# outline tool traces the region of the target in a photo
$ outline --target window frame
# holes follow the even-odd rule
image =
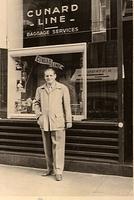
[[[83,55],[83,65],[82,69],[83,81],[83,115],[74,115],[73,118],[74,120],[78,120],[79,121],[87,118],[87,44],[85,43],[72,43],[74,44],[55,45],[45,46],[16,49],[9,50],[8,55],[8,91],[7,118],[23,118],[21,119],[30,118],[35,118],[35,114],[15,114],[14,111],[14,100],[15,92],[17,91],[14,90],[15,84],[16,79],[12,77],[16,76],[15,75],[15,71],[14,67],[15,63],[14,58],[16,57],[20,57],[42,55],[58,54],[75,53],[82,53]]]

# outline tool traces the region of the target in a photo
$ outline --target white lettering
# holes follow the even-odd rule
[[[34,26],[34,24],[32,23],[30,23],[30,26]]]
[[[52,15],[58,13],[58,14],[63,13],[67,12],[66,13],[70,11],[73,12],[77,11],[79,8],[77,4],[72,4],[70,7],[66,5],[59,7],[54,7],[53,9],[51,8],[38,9],[34,10],[30,10],[27,12],[27,16],[29,17],[33,17],[34,15],[37,16],[48,15]]]
[[[78,5],[77,4],[73,4],[72,6],[71,4],[71,11],[73,12],[78,10]]]
[[[45,22],[45,24],[48,24],[48,18],[44,18]]]
[[[65,22],[65,16],[60,16],[60,22],[63,23]]]
[[[33,17],[33,11],[31,10],[30,9],[27,13],[28,18],[29,17]]]
[[[60,13],[60,9],[59,11],[58,7],[55,7],[52,13],[52,14],[56,13]]]
[[[56,23],[57,21],[57,17],[51,17],[50,20],[51,25],[52,23]]]
[[[63,34],[70,33],[74,33],[79,31],[78,27],[72,27],[72,28],[58,29],[54,29],[52,30],[52,34]]]
[[[49,7],[48,9],[44,9],[44,15],[51,14],[51,9]]]
[[[67,15],[67,16],[63,14],[62,16],[62,13],[67,13],[76,12],[79,8],[77,4],[71,4],[70,6],[66,5],[60,6],[61,7],[45,8],[43,9],[41,8],[33,10],[28,10],[27,13],[27,17],[31,18],[34,17],[36,18],[36,22],[38,26],[42,26],[46,24],[47,25],[59,23],[65,23],[68,19],[71,22],[75,21],[75,18],[70,18],[69,19],[70,15]],[[31,26],[33,26],[37,25],[30,21],[30,24],[27,25]]]
[[[44,25],[44,24],[41,20],[41,19],[36,20],[38,21],[38,25]]]
[[[27,37],[40,36],[45,36],[50,34],[49,30],[45,31],[37,31],[31,32],[27,32]]]
[[[41,8],[40,10],[35,10],[35,15],[37,16],[41,16],[42,12]]]
[[[67,12],[68,12],[68,6],[62,6],[62,13]]]

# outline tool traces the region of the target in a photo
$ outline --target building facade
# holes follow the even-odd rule
[[[67,85],[70,91],[73,122],[73,127],[67,131],[66,140],[66,160],[65,169],[70,170],[96,173],[100,173],[130,176],[132,175],[132,42],[132,1],[102,0],[73,0],[69,1],[65,0],[59,1],[37,0],[8,0],[7,5],[6,21],[7,27],[5,34],[6,48],[1,48],[0,79],[1,83],[0,90],[0,163],[38,167],[44,167],[45,163],[43,148],[40,131],[35,119],[34,108],[34,99],[36,88],[44,83],[43,76],[43,71],[45,67],[52,66],[57,72],[59,81]],[[126,34],[127,29],[128,26],[130,36],[128,41]]]

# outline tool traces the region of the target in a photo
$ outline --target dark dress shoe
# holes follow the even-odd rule
[[[44,176],[54,175],[54,171],[53,170],[49,170],[45,172],[41,175]]]
[[[62,179],[62,174],[56,174],[56,181],[61,181]]]

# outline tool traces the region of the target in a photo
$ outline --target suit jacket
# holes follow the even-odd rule
[[[53,130],[61,130],[65,128],[65,123],[68,122],[72,122],[71,108],[70,101],[70,96],[68,88],[63,84],[60,83],[56,81],[55,84],[54,88],[49,92],[47,87],[46,84],[43,85],[37,88],[35,98],[35,110],[36,118],[38,119],[37,123],[39,124],[41,129],[44,129],[44,131]]]

